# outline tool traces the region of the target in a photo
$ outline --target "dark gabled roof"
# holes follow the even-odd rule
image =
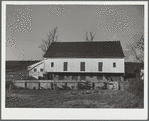
[[[123,51],[121,46],[120,41],[100,41],[96,42],[55,42],[51,44],[44,56],[46,58],[124,58],[124,56]]]

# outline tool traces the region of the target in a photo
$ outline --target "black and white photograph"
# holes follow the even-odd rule
[[[148,55],[148,1],[141,2],[137,1],[124,2],[116,2],[112,1],[106,2],[84,1],[80,2],[48,1],[21,1],[3,1],[2,18],[2,57],[2,77],[1,81],[2,89],[2,117],[5,119],[15,119],[15,115],[19,119],[27,119],[81,119],[147,119],[148,87],[148,59],[147,61]]]

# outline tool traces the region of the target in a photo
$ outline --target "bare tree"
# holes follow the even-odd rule
[[[52,42],[56,42],[58,38],[58,27],[55,27],[54,29],[47,34],[47,39],[43,40],[45,39],[42,39],[42,44],[38,47],[41,48],[44,53],[45,53],[51,44]]]
[[[136,42],[135,46],[132,47],[132,50],[137,60],[143,63],[144,61],[144,37],[142,34],[142,37]],[[139,53],[138,54],[138,52],[139,52]]]
[[[85,38],[83,38],[87,41],[93,41],[95,36],[95,33],[91,32],[89,32],[85,31]]]

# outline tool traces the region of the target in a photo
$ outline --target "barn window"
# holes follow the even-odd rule
[[[66,62],[64,62],[64,71],[67,71],[67,67],[68,63]]]
[[[97,78],[97,80],[102,80],[103,78],[103,76],[102,75],[98,75]]]
[[[38,70],[35,68],[34,71],[35,72]]]
[[[42,69],[41,67],[40,72],[43,72],[43,68]]]
[[[51,67],[54,67],[54,62],[51,62]]]
[[[67,78],[67,76],[64,76],[65,81]]]
[[[90,78],[93,78],[93,75],[90,75]]]
[[[59,80],[59,75],[55,74],[54,75],[55,79]]]
[[[81,68],[80,66],[81,70],[81,71],[85,71],[85,62],[81,62]]]
[[[102,64],[102,62],[98,62],[98,71],[102,71],[103,62]]]
[[[114,61],[113,63],[113,67],[116,67],[116,63]]]
[[[62,75],[60,75],[59,78],[59,80],[64,80],[64,76]]]
[[[77,80],[77,76],[72,76],[72,80]]]
[[[48,79],[51,80],[53,80],[53,77],[54,75],[50,73],[48,75]]]
[[[80,80],[85,80],[86,78],[85,77],[87,76],[82,75],[81,77],[80,75]]]

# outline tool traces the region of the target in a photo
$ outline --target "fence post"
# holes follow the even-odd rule
[[[29,69],[28,71],[28,80],[29,78]]]
[[[53,83],[51,83],[51,88],[53,91]]]
[[[27,89],[27,82],[25,82],[25,89]]]
[[[38,82],[38,89],[40,89],[40,82]]]

